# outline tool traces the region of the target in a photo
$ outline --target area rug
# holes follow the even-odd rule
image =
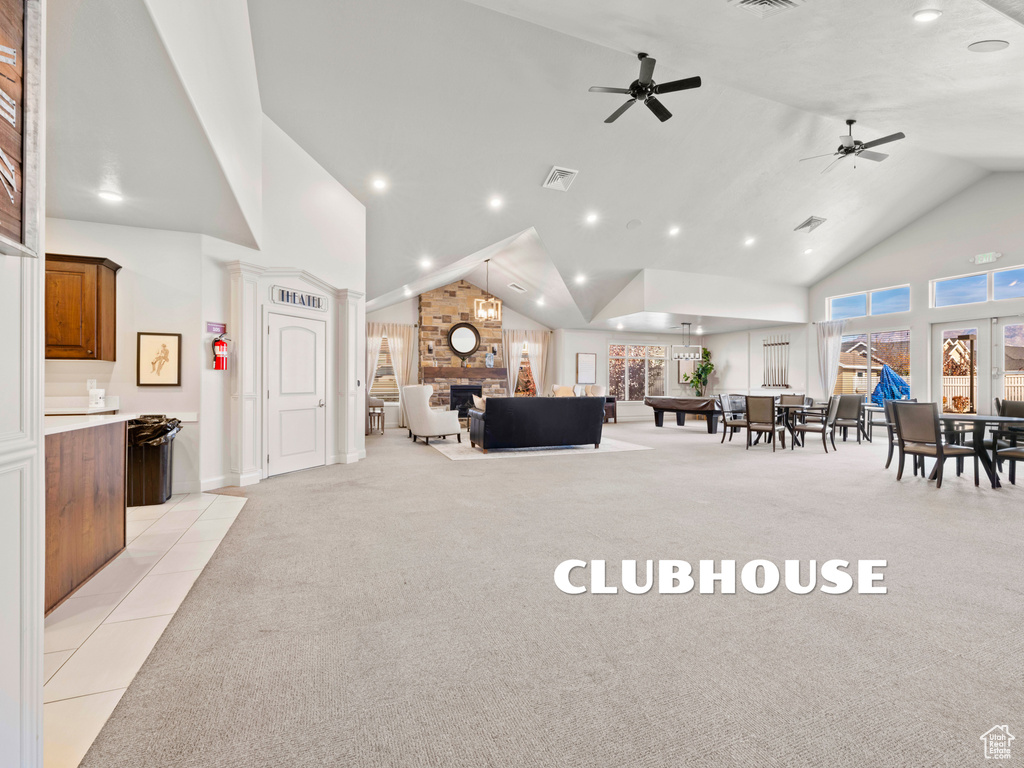
[[[597,450],[592,445],[568,446],[549,448],[529,448],[491,449],[485,454],[481,449],[472,447],[467,438],[460,443],[453,441],[432,441],[429,445],[453,461],[500,459],[560,455],[592,455],[633,451],[654,450],[650,447],[612,439],[604,438]]]

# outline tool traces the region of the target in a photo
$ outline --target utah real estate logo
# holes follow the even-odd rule
[[[1015,737],[1010,734],[1007,725],[995,726],[979,738],[983,741],[984,757],[987,759],[1009,759],[1011,756],[1011,747],[1010,743]]]

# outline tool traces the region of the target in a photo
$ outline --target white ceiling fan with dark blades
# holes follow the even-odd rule
[[[619,88],[592,86],[589,92],[610,93],[628,95],[630,99],[606,119],[604,123],[612,123],[635,103],[641,101],[663,122],[671,118],[673,114],[655,97],[661,94],[701,87],[701,80],[699,76],[658,84],[652,79],[656,60],[643,53],[639,53],[637,58],[641,61],[639,76],[628,88]]]
[[[889,154],[871,151],[875,147],[906,138],[905,134],[900,132],[867,142],[862,142],[853,138],[851,129],[857,120],[849,119],[845,121],[848,126],[848,134],[840,137],[842,142],[835,152],[801,159],[801,161],[817,159],[824,157],[836,157],[833,161],[823,169],[822,173],[828,172],[838,163],[846,157],[853,156],[879,162],[889,157]]]

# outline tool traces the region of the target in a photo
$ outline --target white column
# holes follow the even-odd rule
[[[365,293],[349,290],[340,290],[336,292],[338,326],[336,335],[337,378],[337,453],[345,464],[365,458],[364,410],[367,387],[365,365]]]
[[[237,261],[228,264],[227,269],[230,276],[230,316],[227,335],[233,340],[229,347],[230,396],[229,459],[228,483],[241,486],[258,483],[262,476],[262,445],[260,425],[261,402],[260,393],[261,325],[259,315],[259,277],[265,268]]]
[[[45,440],[43,432],[43,387],[45,264],[40,256],[44,253],[45,106],[43,34],[45,11],[43,0],[27,0],[25,11],[25,45],[17,54],[24,57],[23,102],[20,106],[24,131],[22,177],[23,243],[0,240],[0,461],[0,600],[0,762],[25,768],[38,768],[43,765],[43,628],[45,532]]]

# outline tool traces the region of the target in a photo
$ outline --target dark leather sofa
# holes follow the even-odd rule
[[[491,449],[583,445],[593,444],[596,449],[600,445],[604,415],[605,397],[526,397],[522,398],[487,398],[485,412],[470,408],[470,443],[486,452]]]

